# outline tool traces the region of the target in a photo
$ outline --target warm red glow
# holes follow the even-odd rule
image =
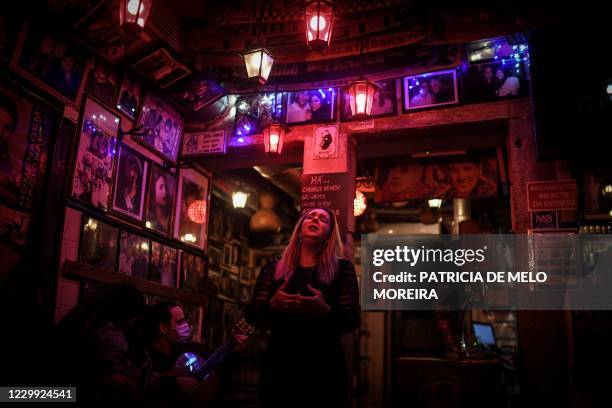
[[[332,31],[334,10],[331,2],[327,1],[311,1],[307,3],[305,12],[306,34],[307,43],[310,49],[320,50],[329,46]]]
[[[271,71],[274,61],[273,57],[267,49],[263,48],[258,48],[260,49],[251,50],[243,54],[244,59],[247,71],[248,78],[257,79],[261,84],[265,84]]]
[[[357,190],[356,195],[354,201],[354,216],[356,217],[360,216],[364,213],[367,208],[367,201],[366,197],[361,191]]]
[[[279,123],[272,122],[264,127],[263,131],[264,145],[266,154],[271,155],[279,155],[282,151],[285,136],[289,129],[285,126]]]
[[[128,32],[141,30],[145,25],[152,4],[152,0],[120,0],[120,26]]]
[[[195,200],[188,206],[187,213],[189,219],[193,222],[199,224],[203,224],[206,220],[206,200]]]
[[[379,89],[377,85],[364,79],[360,79],[352,82],[346,89],[349,96],[350,107],[353,117],[365,119],[370,116],[375,92]]]

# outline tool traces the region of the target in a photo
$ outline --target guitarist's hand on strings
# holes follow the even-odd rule
[[[179,389],[186,394],[190,396],[197,392],[199,385],[198,381],[193,378],[189,377],[176,377],[176,383]]]
[[[294,294],[290,294],[285,291],[289,282],[287,278],[272,297],[269,302],[271,310],[276,311],[284,312],[291,311],[295,309],[298,295]]]
[[[310,296],[305,296],[298,293],[297,298],[296,310],[305,314],[324,317],[329,315],[331,312],[331,307],[326,303],[324,298],[322,292],[318,290],[310,285],[307,285],[307,288],[312,295]]]

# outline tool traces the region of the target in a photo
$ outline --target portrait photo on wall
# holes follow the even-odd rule
[[[17,91],[0,85],[0,204],[29,211],[38,206],[47,163],[47,156],[49,145],[54,127],[54,116],[48,108],[32,102]]]
[[[283,99],[283,93],[264,93],[258,94],[239,96],[236,100],[235,131],[234,134],[239,137],[242,136],[262,133],[263,128],[271,121],[282,121]]]
[[[377,167],[376,172],[375,203],[396,202],[414,199],[422,200],[434,198],[450,199],[457,198],[496,197],[498,192],[498,178],[497,161],[495,152],[477,151],[465,154],[434,159],[414,159],[410,157],[395,157],[387,159]]]
[[[120,144],[118,151],[118,163],[115,178],[115,182],[113,190],[113,210],[138,221],[142,221],[143,219],[145,198],[146,182],[148,176],[149,166],[148,161],[124,144]]]
[[[323,89],[321,88],[316,90],[289,92],[287,93],[286,124],[309,123],[321,123],[333,121],[336,117],[336,103],[338,90],[334,88],[329,88]]]
[[[95,97],[109,107],[113,107],[118,84],[117,74],[112,69],[110,65],[100,59],[94,60],[96,61],[90,60],[90,68],[88,71],[88,78],[86,83],[85,90],[88,94]]]
[[[79,249],[79,262],[98,267],[110,272],[114,271],[117,254],[117,249],[119,230],[93,218],[83,215],[81,227],[81,237]]]
[[[153,241],[151,248],[151,260],[150,265],[149,280],[160,283],[165,286],[176,288],[178,250],[174,248]]]
[[[117,273],[144,279],[148,279],[149,271],[149,255],[151,244],[150,240],[146,238],[124,231],[120,231],[118,268]]]
[[[466,102],[471,103],[488,102],[515,97],[527,96],[529,88],[525,74],[524,62],[515,63],[510,61],[508,62],[497,62],[474,65],[468,67],[466,78],[464,80],[464,97]]]
[[[33,25],[24,24],[15,54],[11,63],[12,69],[65,103],[75,106],[79,103],[80,95],[84,85],[87,68],[88,53],[86,49],[59,35],[53,35],[35,30]]]
[[[448,105],[458,103],[458,98],[457,75],[456,70],[454,69],[403,77],[403,102],[404,110],[409,110]]]
[[[153,163],[151,170],[151,175],[149,179],[146,217],[145,222],[146,227],[166,235],[170,235],[176,190],[176,176]]]
[[[0,239],[6,242],[9,242],[21,246],[25,246],[27,236],[30,217],[29,215],[23,212],[15,210],[0,204]]]
[[[178,203],[176,210],[174,224],[174,237],[186,243],[202,249],[206,247],[209,210],[209,178],[193,169],[180,169],[178,185],[178,193],[177,197]]]
[[[143,107],[140,113],[137,126],[142,126],[142,134],[137,136],[133,136],[133,139],[141,143],[164,159],[173,163],[177,161],[180,144],[183,133],[183,120],[179,113],[159,97],[149,93],[144,100]]]
[[[326,159],[334,159],[338,158],[339,149],[338,126],[334,125],[322,126],[316,128],[313,133],[313,160]]]
[[[111,188],[114,165],[114,158],[116,150],[116,139],[120,125],[120,118],[109,111],[101,105],[89,98],[86,98],[82,112],[80,127],[79,145],[74,170],[72,189],[72,197],[104,211],[110,208]]]
[[[177,82],[168,90],[171,97],[187,108],[194,112],[198,112],[205,107],[214,102],[225,94],[224,88],[211,77],[205,73],[201,72]]]
[[[206,278],[206,269],[205,260],[203,257],[195,255],[182,251],[181,271],[179,285],[180,288],[200,293],[204,293]]]
[[[374,93],[371,111],[370,118],[382,117],[386,116],[395,115],[397,111],[396,94],[396,82],[395,78],[390,80],[382,81],[374,81],[381,88]],[[342,90],[341,107],[341,121],[349,121],[354,120],[351,109],[349,95],[346,91]]]
[[[116,108],[122,113],[132,120],[135,120],[137,115],[141,94],[141,87],[139,82],[124,74],[119,91],[117,94]]]
[[[219,206],[218,200],[211,200],[211,207],[210,214],[211,218],[209,234],[211,240],[219,241],[223,239],[224,235],[224,217],[223,208]]]
[[[161,48],[150,54],[132,65],[134,69],[141,74],[157,84],[161,89],[165,88],[191,73],[190,69],[173,56],[165,49]]]

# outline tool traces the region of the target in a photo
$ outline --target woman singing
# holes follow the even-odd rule
[[[312,209],[301,217],[280,260],[263,266],[257,281],[250,310],[247,317],[251,324],[271,331],[268,353],[261,380],[261,407],[345,407],[348,381],[343,350],[341,344],[341,335],[352,331],[360,325],[360,311],[357,281],[352,263],[340,258],[343,248],[335,216],[332,211],[325,209]]]

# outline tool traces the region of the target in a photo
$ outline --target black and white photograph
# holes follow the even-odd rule
[[[173,108],[159,97],[149,93],[144,100],[142,108],[137,122],[137,126],[142,126],[141,134],[132,136],[133,139],[141,143],[165,160],[176,163],[180,147],[184,123],[180,114]]]
[[[528,92],[528,85],[524,73],[524,69],[523,62],[514,63],[512,60],[507,62],[497,62],[472,65],[468,67],[467,76],[465,79],[464,94],[466,103],[473,103],[488,102],[515,97],[526,96]]]
[[[118,229],[93,218],[82,216],[81,239],[79,250],[79,261],[86,264],[104,269],[109,272],[114,272],[117,255],[117,250],[119,231]]]
[[[240,283],[239,286],[238,293],[239,291],[237,300],[242,303],[249,303],[251,300],[251,286],[247,284]]]
[[[140,236],[122,230],[120,234],[118,267],[117,272],[124,275],[136,277],[144,279],[148,279],[149,269],[149,255],[151,244],[150,240]]]
[[[14,56],[11,66],[17,72],[67,104],[78,106],[88,68],[87,66],[88,54],[85,48],[62,36],[38,31],[33,25],[25,24],[20,39],[17,51]]]
[[[174,206],[176,190],[176,177],[168,171],[164,170],[154,163],[151,168],[151,175],[149,179],[146,217],[145,222],[146,227],[156,231],[165,235],[170,235]]]
[[[176,288],[177,270],[177,265],[178,249],[164,245],[154,241],[151,247],[151,256],[149,280],[160,283],[165,286]]]
[[[409,110],[448,105],[458,103],[457,75],[456,70],[449,70],[426,73],[417,75],[409,76],[403,78],[403,89],[404,109]]]
[[[135,120],[137,116],[141,94],[141,87],[139,82],[126,75],[122,79],[119,91],[117,95],[116,108],[130,119]]]
[[[338,90],[334,88],[329,88],[323,89],[322,88],[315,90],[291,92],[287,93],[286,124],[311,123],[323,123],[333,121],[336,117],[336,106],[338,95]]]
[[[210,182],[209,178],[193,169],[180,169],[179,174],[177,204],[175,212],[174,227],[174,237],[187,244],[203,249],[206,247],[209,210],[209,196]]]
[[[125,145],[121,144],[119,148],[118,157],[118,165],[116,173],[113,197],[113,210],[138,221],[143,221],[146,184],[149,162]]]
[[[118,85],[118,81],[117,76],[109,64],[98,59],[90,62],[90,67],[85,89],[88,94],[93,96],[109,107],[113,107]]]
[[[261,134],[264,127],[271,121],[281,121],[283,112],[283,93],[264,93],[260,94],[247,95],[238,97],[236,101],[235,130],[235,134],[237,137],[255,134]]]
[[[374,118],[394,115],[397,113],[396,92],[396,79],[390,79],[392,80],[378,81],[374,82],[380,87],[374,94],[371,110],[369,117]],[[350,121],[354,120],[350,105],[349,93],[343,90],[342,92],[341,107],[341,121]]]
[[[107,211],[110,207],[112,178],[117,147],[116,144],[118,131],[120,126],[120,118],[109,111],[101,105],[88,97],[84,105],[80,127],[79,144],[73,177],[72,190],[72,197],[94,207]]]
[[[182,252],[181,269],[179,285],[180,288],[195,292],[202,293],[204,292],[204,287],[206,280],[206,275],[205,260],[200,256],[183,251]]]

